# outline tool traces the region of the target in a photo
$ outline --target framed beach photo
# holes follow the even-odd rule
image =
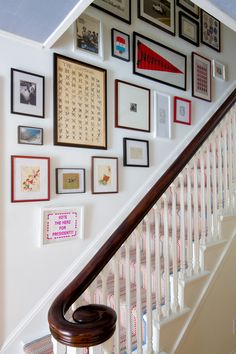
[[[146,140],[135,139],[127,138],[123,138],[123,162],[124,166],[143,167],[149,167],[149,142]]]
[[[92,159],[92,194],[116,193],[118,193],[118,158],[114,157],[103,157],[93,156]]]
[[[32,127],[26,126],[18,126],[18,143],[20,144],[39,145],[43,145],[43,128]]]
[[[179,14],[179,37],[187,41],[196,46],[199,46],[199,22],[195,20],[191,17],[180,11]]]
[[[155,132],[155,136],[158,137],[167,139],[171,139],[171,99],[170,95],[165,94],[154,91],[154,118]]]
[[[189,13],[193,16],[197,18],[199,18],[199,16],[200,8],[190,0],[177,0],[177,5]]]
[[[50,159],[47,157],[23,156],[11,156],[11,183],[12,187],[11,194],[11,202],[25,202],[42,201],[46,201],[50,199]]]
[[[225,80],[226,78],[226,73],[225,64],[222,63],[215,60],[212,60],[212,64],[213,76],[215,78],[222,79],[220,80]]]
[[[56,193],[59,194],[84,193],[85,191],[85,169],[83,168],[57,168],[56,171]]]
[[[192,96],[196,97],[200,99],[205,100],[210,102],[212,98],[211,95],[211,79],[212,75],[211,70],[211,60],[198,54],[199,53],[192,52]]]
[[[39,75],[16,69],[11,68],[11,113],[22,115],[31,116],[40,118],[44,118],[44,87],[45,83],[44,76]]]
[[[91,5],[120,20],[125,22],[129,24],[131,24],[131,0],[94,0]]]
[[[130,61],[130,37],[129,35],[114,28],[112,28],[111,33],[111,40],[112,56],[119,59],[126,61]]]
[[[180,97],[175,96],[174,99],[174,122],[189,125],[191,125],[191,101]]]
[[[201,42],[211,48],[219,52],[221,51],[221,25],[220,21],[208,13],[203,10],[201,10]]]

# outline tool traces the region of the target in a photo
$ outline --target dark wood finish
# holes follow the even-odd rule
[[[201,42],[212,49],[218,52],[221,52],[221,22],[213,16],[208,13],[205,11],[201,9],[201,27],[200,25],[201,31]],[[212,20],[217,22],[219,26],[219,33],[218,37],[219,43],[219,48],[214,47],[214,46],[209,43],[207,43],[204,39],[203,31],[204,31],[203,17],[204,13],[208,15],[208,16],[212,18]]]
[[[187,15],[181,11],[179,11],[179,37],[198,47],[199,47],[199,22],[195,20],[191,17]],[[192,39],[191,39],[184,34],[183,29],[183,23],[184,19],[185,19],[190,22],[191,22],[192,26],[194,26],[196,29],[196,40]]]
[[[68,322],[63,316],[69,308],[76,300],[88,287],[130,235],[145,216],[178,175],[215,128],[236,101],[236,88],[212,117],[208,121],[200,131],[174,162],[127,217],[95,255],[86,266],[62,292],[55,300],[50,308],[48,317],[50,329],[54,337],[61,343],[72,346],[83,347],[99,344],[109,338],[107,331],[109,330],[109,336],[114,331],[115,325],[115,318],[112,318],[110,325],[98,328],[96,321],[93,322],[94,326],[84,324],[72,323]]]
[[[104,7],[96,4],[94,2],[90,5],[112,16],[128,24],[131,24],[131,0],[126,0],[128,5],[129,10],[128,17],[126,18],[118,15],[113,11],[107,10],[106,8],[106,4],[105,3]]]
[[[148,140],[144,140],[128,138],[123,138],[123,164],[124,166],[141,167],[149,167],[149,142]],[[127,143],[128,141],[139,142],[143,143],[143,148],[145,149],[145,153],[146,161],[142,164],[132,164],[128,162],[128,154]]]
[[[190,8],[185,6],[183,2],[180,1],[182,0],[177,0],[177,5],[183,9],[187,12],[191,14],[193,16],[197,18],[199,18],[199,12],[200,8],[197,5],[193,4],[195,9],[197,10],[195,13],[193,9],[191,12]]]
[[[191,62],[192,68],[192,96],[205,101],[210,102],[212,101],[212,65],[211,60],[195,52],[192,52],[192,64]],[[196,69],[195,62],[195,57],[197,57],[201,58],[209,63],[209,70],[208,74],[210,78],[210,84],[209,91],[210,89],[209,98],[205,98],[198,96],[195,90],[195,73]]]

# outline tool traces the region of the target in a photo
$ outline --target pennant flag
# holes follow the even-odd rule
[[[126,42],[124,38],[119,36],[116,36],[115,47],[117,51],[121,54],[123,54],[125,52],[126,48]]]

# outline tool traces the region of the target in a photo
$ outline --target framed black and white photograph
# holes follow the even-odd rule
[[[177,0],[177,5],[189,13],[193,16],[197,18],[199,18],[199,16],[200,8],[190,0]]]
[[[143,167],[149,167],[149,142],[146,140],[135,139],[127,138],[123,138],[123,162],[124,166]]]
[[[215,60],[212,60],[212,65],[213,77],[216,78],[223,80],[226,80],[226,73],[225,64],[222,63]]]
[[[199,46],[199,22],[195,20],[181,11],[179,13],[179,37],[187,41],[196,46]]]
[[[83,168],[56,168],[56,193],[59,194],[85,193],[85,169]]]
[[[43,145],[43,129],[41,128],[25,126],[18,126],[18,143],[20,144],[39,145]]]
[[[202,10],[201,11],[201,42],[211,48],[219,52],[221,51],[221,26],[220,21],[208,13]]]
[[[192,96],[197,97],[197,98],[211,102],[212,97],[211,96],[211,79],[212,75],[211,70],[211,60],[197,53],[193,52],[192,53]]]
[[[44,76],[39,75],[35,74],[12,68],[11,71],[11,113],[22,115],[32,116],[40,118],[44,118]]]
[[[171,99],[170,95],[165,94],[154,91],[154,119],[155,133],[155,137],[158,137],[167,139],[171,139]]]
[[[114,28],[112,28],[111,33],[111,40],[112,56],[119,59],[129,62],[130,60],[130,37],[129,35]]]
[[[131,24],[131,0],[94,0],[92,4],[92,6],[93,6],[116,18],[129,24]]]

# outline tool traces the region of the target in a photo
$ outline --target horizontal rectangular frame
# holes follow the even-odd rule
[[[124,11],[125,9],[125,13],[122,13],[122,10],[119,10],[115,4],[112,4],[112,0],[111,0],[111,4],[110,4],[105,3],[104,5],[102,0],[95,0],[91,5],[102,11],[126,23],[131,24],[131,0],[125,0],[121,1],[125,4]]]
[[[85,169],[83,168],[56,168],[56,193],[59,194],[66,194],[81,193],[85,193],[85,187],[86,183],[85,176]],[[79,175],[80,174],[82,182],[81,181],[82,187],[80,188],[73,188],[67,189],[67,191],[62,192],[63,188],[60,185],[62,184],[61,177],[62,179],[61,173],[63,173],[63,171],[76,174],[76,171]]]
[[[149,167],[149,141],[147,140],[136,139],[130,138],[123,138],[123,162],[124,166],[141,167]],[[133,153],[137,156],[131,156],[131,152],[129,144],[130,142],[130,146],[133,142],[133,146],[132,148],[137,150],[133,151]],[[142,155],[140,149],[142,149]],[[139,156],[136,155],[141,155]]]
[[[36,145],[43,145],[43,128],[34,127],[30,126],[18,126],[18,142],[19,144]],[[26,139],[23,143],[23,139],[21,137],[22,132],[20,131],[24,128],[28,129],[32,129],[40,131],[40,141],[39,143],[31,142],[27,142],[27,140]],[[30,138],[29,136],[28,138]]]

